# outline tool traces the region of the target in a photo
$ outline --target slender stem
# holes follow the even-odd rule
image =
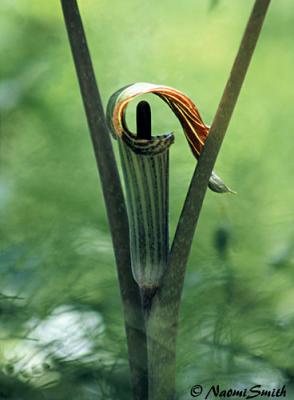
[[[101,98],[97,85],[83,27],[76,0],[61,0],[63,12],[80,87],[99,173],[113,242],[122,301],[123,305],[128,346],[129,358],[134,396],[135,400],[147,400],[148,396],[147,389],[147,365],[146,340],[143,314],[141,308],[140,292],[132,276],[129,245],[129,230],[126,209],[121,185],[103,109]]]
[[[163,286],[167,288],[167,285],[177,288],[177,292],[181,291],[179,283],[179,279],[183,282],[185,270],[195,231],[207,187],[208,182],[234,109],[244,80],[256,45],[269,4],[271,0],[256,0],[235,60],[215,116],[204,148],[192,178],[189,189],[180,218],[177,228],[171,251],[168,271],[164,278]],[[162,291],[171,292],[169,289]]]
[[[233,112],[253,54],[263,23],[270,1],[271,0],[256,0],[244,34],[235,60],[222,97],[211,127],[210,132],[191,181],[189,189],[177,228],[171,251],[168,271],[164,279],[163,287],[171,286],[175,287],[180,291],[179,279],[183,282],[185,270],[195,231],[207,187],[208,182]],[[171,292],[169,289],[165,292]]]
[[[147,335],[153,338],[156,344],[152,355],[153,375],[152,388],[149,381],[150,400],[173,400],[175,393],[175,348],[180,302],[187,262],[199,216],[209,180],[219,151],[233,112],[263,24],[270,0],[256,0],[235,60],[216,114],[211,127],[209,135],[193,176],[176,231],[169,259],[167,271],[163,278],[161,287],[154,297],[152,306],[149,316],[147,331]]]

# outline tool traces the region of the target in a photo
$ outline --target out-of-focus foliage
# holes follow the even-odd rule
[[[130,399],[124,331],[112,248],[95,164],[59,3],[18,0],[2,0],[0,7],[0,109],[1,113],[0,156],[0,399]],[[290,400],[294,377],[293,210],[293,64],[294,6],[292,0],[273,2],[216,168],[217,172],[238,192],[238,196],[207,194],[189,262],[182,305],[178,344],[178,398],[188,399],[190,387],[196,383],[244,386],[254,383],[275,386],[286,383]],[[80,3],[95,67],[104,102],[117,89],[131,82],[143,81],[166,84],[178,88],[194,99],[207,123],[211,122],[241,37],[252,3],[223,0],[210,12],[213,1],[182,1],[114,2],[86,0]],[[168,109],[157,100],[147,96],[152,103],[155,133],[175,130],[176,141],[171,150],[171,230],[173,234],[195,161],[188,148],[179,125]],[[134,126],[134,105],[128,113],[129,125]]]

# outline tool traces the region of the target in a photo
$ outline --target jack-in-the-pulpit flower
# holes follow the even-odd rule
[[[169,162],[169,148],[175,139],[172,133],[158,136],[153,136],[149,139],[144,139],[129,131],[125,119],[126,107],[131,100],[140,95],[147,93],[153,93],[157,95],[167,103],[182,124],[186,137],[194,156],[198,159],[208,134],[209,128],[203,122],[197,108],[189,98],[177,90],[169,87],[145,83],[137,83],[121,89],[112,95],[107,106],[107,121],[112,134],[118,141],[121,161],[125,184],[130,236],[130,248],[133,276],[140,287],[145,293],[156,290],[160,285],[160,281],[166,269],[169,249],[168,214],[169,205],[168,196]],[[210,178],[209,187],[216,192],[228,192],[229,190],[219,177],[214,172]]]

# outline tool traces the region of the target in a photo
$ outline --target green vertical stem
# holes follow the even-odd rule
[[[260,33],[270,0],[256,0],[227,83],[206,142],[191,182],[177,228],[168,263],[167,271],[163,278],[162,285],[154,297],[148,319],[147,337],[154,339],[152,353],[148,349],[148,364],[152,366],[152,377],[149,381],[149,400],[175,400],[175,350],[179,310],[186,266],[194,234],[209,180],[219,151],[234,109]]]
[[[127,216],[123,194],[103,109],[100,95],[96,81],[84,31],[76,0],[61,0],[62,8],[80,87],[97,164],[101,182],[114,249],[123,308],[128,346],[128,352],[134,398],[136,400],[148,400],[147,379],[147,363],[146,340],[143,314],[141,308],[141,302],[139,289],[132,276],[129,243],[129,232]]]
[[[177,298],[181,290],[181,286],[178,281],[183,282],[185,269],[192,243],[194,234],[207,188],[207,184],[231,118],[255,48],[270,1],[271,0],[256,0],[231,71],[211,127],[210,132],[206,141],[197,166],[193,175],[177,228],[170,256],[168,272],[164,278],[164,287],[170,285],[177,288]],[[166,294],[170,291],[165,289]]]
[[[177,319],[173,313],[178,313],[173,304],[166,304],[162,303],[154,308],[154,299],[151,308],[145,318],[147,341],[148,373],[148,384],[149,400],[175,400],[176,372],[176,349],[177,327]],[[155,300],[159,301],[160,291],[155,296]]]

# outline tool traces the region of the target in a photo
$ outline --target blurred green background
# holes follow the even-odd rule
[[[0,157],[0,399],[130,399],[124,330],[112,248],[99,181],[63,20],[59,1],[2,0],[0,7],[0,110],[1,114]],[[293,129],[294,4],[292,0],[273,1],[215,170],[237,192],[236,196],[207,193],[189,261],[184,290],[178,344],[178,399],[190,399],[190,387],[197,383],[241,387],[257,384],[273,387],[286,384],[289,399],[293,399],[294,360],[293,225]],[[84,0],[79,2],[104,104],[115,90],[127,84],[138,81],[166,84],[181,90],[194,100],[207,124],[211,122],[238,47],[253,1],[203,0],[128,2],[97,0]],[[195,163],[178,122],[165,104],[151,95],[146,97],[152,104],[154,133],[175,131],[176,141],[171,150],[170,211],[172,237]],[[134,126],[135,105],[130,105],[127,118],[130,126]]]

